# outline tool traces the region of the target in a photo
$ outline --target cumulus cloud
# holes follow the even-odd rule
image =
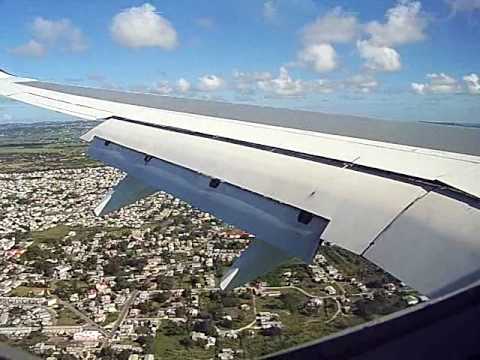
[[[293,79],[289,74],[287,69],[281,66],[279,76],[276,78],[267,79],[258,81],[257,84],[260,89],[266,92],[281,96],[298,96],[304,93],[304,86],[302,81]]]
[[[396,71],[400,70],[401,66],[400,56],[396,50],[392,48],[385,46],[378,46],[373,44],[369,41],[364,40],[364,41],[357,41],[357,47],[361,57],[366,60],[365,66],[371,70],[388,71]]]
[[[222,78],[215,75],[203,75],[205,76],[201,76],[198,80],[198,90],[210,92],[208,91],[215,91],[221,89],[225,85],[225,81]]]
[[[169,21],[157,13],[155,7],[148,2],[138,7],[132,7],[124,10],[114,16],[110,29],[113,38],[121,45],[130,48],[157,47],[167,50],[174,49],[178,44],[177,32]]]
[[[46,55],[49,49],[59,47],[66,51],[74,53],[85,51],[88,47],[87,42],[82,32],[78,27],[74,26],[69,19],[53,20],[46,19],[41,17],[37,17],[32,24],[32,40],[11,50],[11,52],[18,55],[34,57],[40,57]]]
[[[365,65],[369,70],[380,71],[397,71],[401,69],[401,57],[395,47],[420,41],[426,38],[425,31],[428,25],[428,18],[421,8],[420,2],[411,0],[398,0],[396,4],[385,13],[385,22],[372,21],[362,25],[354,14],[346,12],[339,7],[334,8],[318,18],[313,22],[305,26],[301,32],[303,46],[297,54],[297,62],[294,64],[307,66],[318,72],[325,72],[330,71],[338,67],[338,55],[333,45],[340,43],[356,42],[358,53],[365,61]]]
[[[56,21],[46,19],[39,17],[35,19],[33,26],[33,36],[39,41],[51,46],[61,43],[71,52],[80,52],[87,49],[87,44],[82,32],[80,29],[73,25],[69,19],[63,19]]]
[[[177,90],[181,93],[186,93],[190,91],[191,87],[191,86],[190,82],[183,78],[181,78],[177,81],[176,86]]]
[[[47,52],[47,50],[44,45],[35,40],[30,40],[30,41],[23,45],[21,45],[17,47],[10,50],[10,52],[16,55],[31,57],[40,57],[44,56]]]
[[[378,81],[370,74],[357,74],[344,81],[344,86],[353,91],[358,92],[365,93],[369,93],[376,89],[379,85]]]
[[[175,91],[174,90],[173,88],[167,80],[161,80],[163,81],[158,81],[158,82],[154,84],[153,88],[150,90],[154,93],[162,95],[168,95]]]
[[[278,10],[274,1],[273,0],[269,0],[263,3],[263,17],[269,22],[276,22],[278,18]]]
[[[318,72],[327,72],[332,70],[337,67],[337,55],[335,50],[333,46],[327,43],[320,43],[307,46],[298,53],[298,59],[300,63],[308,66]]]
[[[451,9],[453,14],[460,12],[471,12],[480,10],[480,0],[446,0],[449,5]]]
[[[302,32],[302,36],[304,44],[335,43],[344,43],[351,42],[358,34],[360,27],[356,17],[352,14],[343,11],[340,7],[336,7],[328,12],[324,15],[317,18],[313,23],[306,25]]]
[[[195,23],[200,27],[209,30],[213,29],[215,27],[215,23],[213,19],[209,17],[200,17],[195,20]]]
[[[273,75],[269,72],[242,72],[234,69],[233,74],[233,86],[235,90],[243,94],[250,94],[256,91],[258,81],[264,81],[272,79]]]
[[[471,94],[480,94],[480,78],[478,74],[473,73],[463,77],[464,82],[465,82],[467,87],[467,91]]]
[[[243,72],[234,70],[231,89],[243,95],[250,95],[258,92],[263,93],[269,97],[302,97],[310,93],[329,93],[333,91],[333,84],[323,79],[309,80],[296,79],[292,77],[286,67],[280,67],[278,76],[274,76],[271,72]]]
[[[414,92],[421,95],[425,94],[426,87],[427,85],[423,83],[417,83],[413,82],[412,84],[411,82],[411,87]]]
[[[366,66],[372,70],[383,71],[397,71],[401,69],[401,62],[400,55],[394,47],[420,41],[425,38],[425,30],[428,24],[428,18],[422,13],[420,1],[400,0],[395,6],[387,11],[386,16],[386,22],[382,23],[375,21],[370,22],[365,25],[365,30],[368,35],[368,40],[357,41],[357,48],[361,57],[366,60]]]
[[[337,53],[331,43],[344,43],[352,41],[358,35],[359,29],[359,25],[357,19],[354,15],[344,12],[341,8],[337,7],[319,17],[312,23],[307,25],[302,31],[302,37],[303,47],[297,54],[298,63],[309,67],[318,72],[327,72],[336,68],[338,64],[337,59]]]
[[[449,94],[461,92],[462,88],[456,79],[444,73],[432,73],[426,75],[428,82],[424,83],[411,83],[411,87],[414,92],[421,95],[428,94]]]
[[[425,30],[428,24],[427,17],[421,12],[421,5],[419,1],[400,0],[397,5],[387,11],[386,16],[386,22],[382,24],[376,21],[372,21],[366,25],[366,31],[370,36],[370,41],[375,44],[381,46],[393,46],[406,44],[420,41],[425,38]]]

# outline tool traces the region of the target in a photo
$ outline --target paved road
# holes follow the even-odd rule
[[[341,312],[341,306],[340,302],[336,299],[335,300],[337,306],[337,310],[335,314],[328,320],[325,323],[327,324],[335,320]]]
[[[138,290],[134,290],[126,301],[116,321],[111,330],[111,334],[113,334],[121,325],[125,319],[139,291]]]
[[[291,285],[289,286],[270,287],[266,287],[263,289],[270,290],[280,290],[284,289],[285,290],[292,289],[296,290],[300,292],[306,296],[312,298],[316,297],[323,298],[323,296],[319,296],[311,294],[301,288]],[[331,296],[329,296],[324,297],[327,298]]]
[[[57,299],[58,303],[62,305],[69,310],[85,321],[90,325],[100,332],[106,337],[110,336],[109,335],[105,330],[86,315],[71,304],[58,298]]]
[[[252,303],[254,319],[252,322],[238,329],[234,330],[233,331],[237,333],[252,327],[256,324],[256,317],[257,313],[256,306],[256,298],[254,294],[252,292]]]

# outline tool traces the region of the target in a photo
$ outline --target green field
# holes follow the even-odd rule
[[[208,350],[196,345],[188,348],[180,344],[180,340],[186,336],[177,335],[175,336],[170,335],[168,336],[159,331],[155,337],[154,346],[154,353],[156,358],[163,359],[172,359],[176,360],[181,359],[189,359],[193,360],[212,359],[214,356],[214,351],[212,348]]]

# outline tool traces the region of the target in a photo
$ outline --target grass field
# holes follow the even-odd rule
[[[155,338],[154,345],[154,349],[155,357],[161,359],[180,359],[197,360],[210,359],[214,358],[214,349],[205,350],[204,348],[194,345],[193,347],[187,348],[180,344],[180,340],[186,336],[167,336],[159,331]]]
[[[68,226],[63,225],[59,225],[45,230],[32,232],[31,237],[35,244],[42,243],[47,243],[63,239],[72,229]]]
[[[79,325],[83,323],[84,322],[80,319],[74,314],[68,310],[67,309],[63,309],[57,312],[57,324],[55,324],[59,326],[61,325],[66,326],[75,325]]]
[[[0,146],[0,172],[7,173],[15,172],[38,171],[66,168],[79,168],[93,166],[100,166],[101,164],[89,158],[85,154],[88,148],[83,144],[68,145],[64,144],[55,144],[53,145],[38,145],[30,146],[26,145],[4,146]]]
[[[27,286],[20,286],[16,288],[11,291],[10,295],[12,296],[21,297],[29,297],[36,296],[43,293],[41,292],[45,290],[44,288],[31,287]]]

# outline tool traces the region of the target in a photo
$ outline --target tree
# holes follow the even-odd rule
[[[172,289],[175,285],[175,280],[173,277],[169,277],[162,275],[161,275],[156,278],[157,283],[159,288],[164,290],[168,290]]]
[[[176,317],[183,318],[186,314],[185,308],[181,307],[178,307],[175,309],[175,313]]]
[[[123,351],[119,353],[117,359],[120,360],[128,360],[130,356],[130,352],[126,350],[123,350]]]
[[[194,343],[193,344],[193,340],[189,337],[188,336],[181,339],[180,339],[179,343],[184,346],[188,348],[192,347]]]
[[[114,258],[115,259],[112,259],[105,265],[103,269],[106,275],[115,276],[119,273],[121,269],[120,266],[118,259]]]
[[[192,289],[184,289],[184,291],[182,293],[182,297],[186,299],[190,298],[192,293],[191,290]]]
[[[242,293],[238,296],[242,299],[247,300],[251,300],[252,298],[252,293],[249,291],[247,291]]]
[[[165,335],[170,336],[172,336],[181,335],[185,333],[185,329],[176,323],[172,321],[169,321],[165,324],[164,329]]]
[[[193,325],[193,330],[199,332],[201,332],[209,336],[214,336],[216,335],[216,331],[212,321],[210,320],[203,320],[195,323],[194,327]]]
[[[285,293],[280,296],[280,299],[285,307],[286,308],[291,312],[293,312],[297,311],[300,303],[302,303],[302,297],[291,292],[287,292],[289,293]]]
[[[146,351],[151,351],[152,347],[153,349],[154,339],[155,341],[154,337],[150,336],[140,336],[137,340],[137,341],[142,347]]]
[[[112,360],[116,359],[116,355],[114,351],[109,347],[103,347],[100,352],[99,354],[101,359],[108,360]]]
[[[170,297],[169,293],[167,292],[156,292],[151,298],[152,300],[157,302],[159,303],[163,303],[169,299]]]
[[[262,334],[266,336],[278,336],[282,334],[282,330],[280,327],[276,326],[272,326],[268,328],[267,328],[262,331]]]
[[[237,298],[231,296],[227,296],[222,299],[222,303],[224,307],[235,307],[239,306],[240,302],[241,301]]]
[[[233,325],[233,321],[228,319],[222,319],[221,323],[220,321],[220,326],[221,326],[227,329],[232,329]]]

